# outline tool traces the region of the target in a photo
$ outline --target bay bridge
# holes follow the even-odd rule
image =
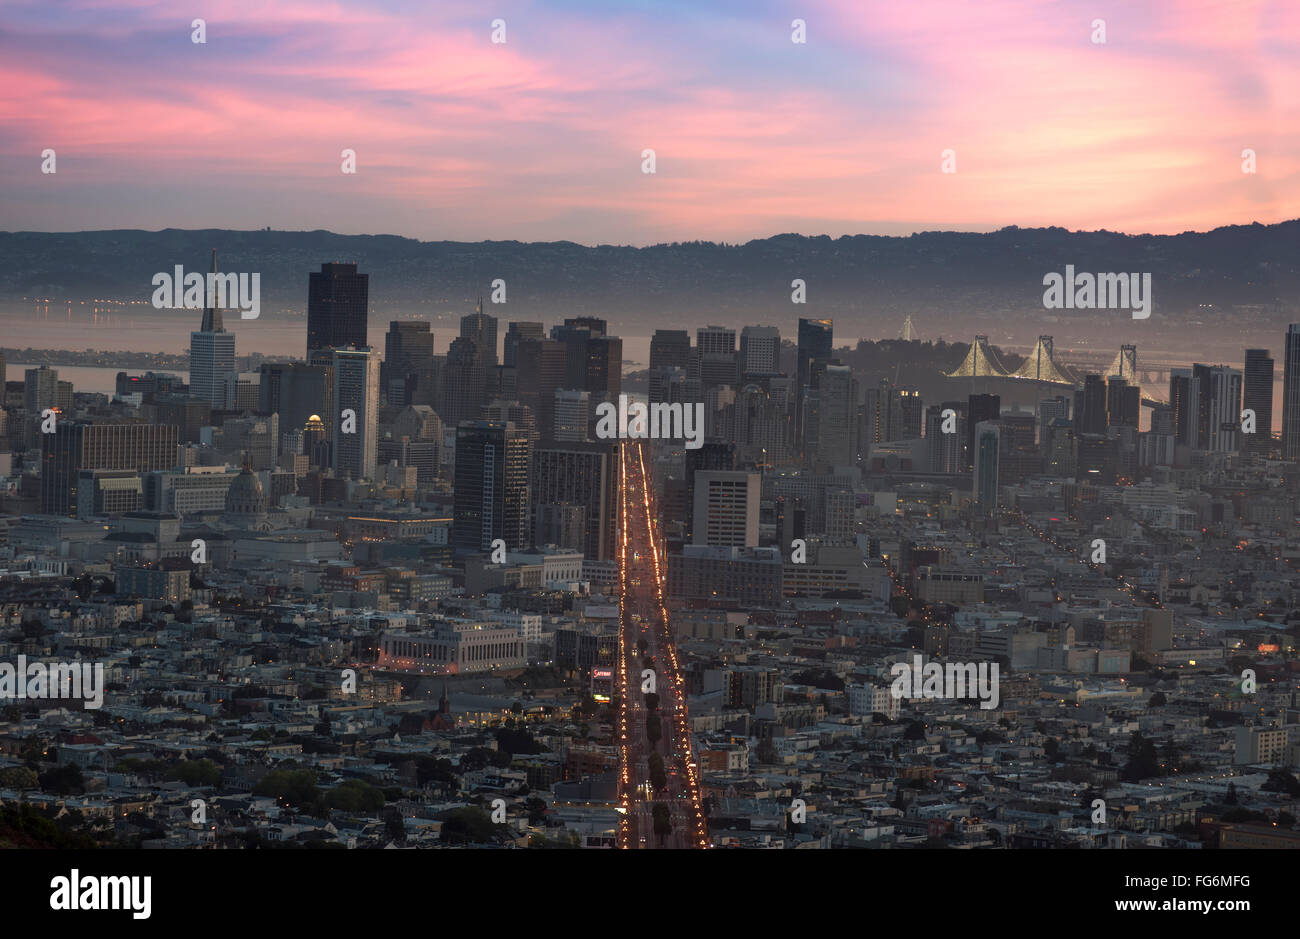
[[[953,371],[944,373],[948,378],[998,378],[1033,381],[1076,388],[1082,386],[1084,374],[1099,374],[1104,378],[1119,377],[1134,385],[1167,383],[1170,369],[1186,366],[1179,363],[1145,363],[1139,372],[1136,345],[1124,344],[1111,359],[1108,354],[1071,354],[1072,363],[1063,362],[1055,353],[1053,335],[1040,335],[1035,346],[1019,367],[1013,371],[1004,367],[990,346],[986,335],[976,335],[964,359]],[[1144,397],[1143,404],[1149,407],[1164,401]]]

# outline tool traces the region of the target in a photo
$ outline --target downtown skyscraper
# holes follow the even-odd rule
[[[1225,366],[1207,366],[1204,371],[1203,386],[1205,415],[1203,421],[1207,431],[1206,449],[1213,452],[1231,452],[1240,449],[1240,419],[1242,396],[1242,371]]]
[[[456,436],[453,517],[453,545],[457,553],[490,552],[494,540],[503,539],[508,551],[517,551],[529,546],[532,537],[529,523],[532,443],[527,434],[509,422],[467,421],[459,425]]]
[[[988,517],[995,516],[997,511],[999,486],[999,474],[1001,459],[1001,427],[997,421],[979,421],[974,427],[973,481],[972,490],[979,513]]]
[[[797,349],[795,429],[796,438],[800,452],[806,450],[808,396],[807,389],[818,384],[821,370],[830,358],[833,346],[833,321],[829,319],[818,319],[800,318],[798,322]]]
[[[1243,434],[1243,448],[1252,453],[1268,454],[1272,445],[1272,429],[1274,374],[1274,362],[1267,349],[1247,349],[1245,353],[1243,409],[1254,411],[1256,423],[1254,434]]]
[[[650,343],[649,368],[649,400],[653,403],[668,401],[666,388],[675,374],[685,381],[693,380],[698,387],[699,363],[692,346],[689,332],[685,330],[660,330],[655,331]]]
[[[334,415],[332,442],[333,468],[338,475],[355,479],[374,479],[377,461],[379,382],[380,361],[378,351],[364,347],[357,349],[333,349],[331,355],[334,406],[338,413]]]
[[[359,348],[367,346],[368,288],[368,274],[359,274],[355,263],[322,263],[320,272],[310,272],[309,277],[307,357],[315,350],[352,346]]]
[[[235,336],[225,331],[222,311],[215,306],[215,297],[205,293],[205,306],[199,330],[190,334],[190,394],[206,402],[215,410],[234,408],[238,377],[235,361]],[[217,274],[216,253],[213,249],[211,266],[212,274]]]
[[[498,365],[497,346],[497,337],[498,321],[496,317],[483,313],[481,296],[477,302],[475,312],[461,317],[459,338],[471,340],[476,344],[486,367],[490,370]]]
[[[770,326],[747,326],[742,329],[740,336],[739,361],[742,377],[746,375],[767,375],[779,372],[779,365],[781,342],[779,328]]]
[[[1284,381],[1282,411],[1282,442],[1283,458],[1287,460],[1300,460],[1300,323],[1292,323],[1289,327],[1286,335],[1284,349]]]

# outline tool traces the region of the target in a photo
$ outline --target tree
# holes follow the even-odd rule
[[[39,783],[38,774],[27,766],[0,769],[0,786],[9,789],[35,789]]]
[[[666,837],[673,832],[670,812],[667,805],[663,803],[655,803],[652,810],[653,824],[654,833],[659,837],[659,843],[661,847]]]
[[[1268,780],[1260,787],[1264,790],[1272,792],[1283,792],[1294,798],[1300,797],[1300,781],[1292,774],[1285,769],[1278,768],[1270,771]]]
[[[417,784],[422,787],[431,783],[435,783],[444,790],[453,789],[457,785],[458,779],[449,760],[445,759],[436,759],[432,757],[422,755],[416,759],[416,774]]]
[[[665,789],[667,785],[667,777],[664,768],[663,758],[656,752],[652,752],[649,756],[647,760],[651,785],[656,791]]]
[[[525,808],[528,814],[529,823],[534,825],[539,824],[544,821],[547,809],[546,803],[541,799],[537,797],[530,797],[525,802]]]
[[[324,800],[327,807],[355,814],[374,814],[384,807],[385,801],[383,792],[362,780],[353,779],[345,781],[325,794]]]
[[[267,774],[254,787],[253,794],[272,796],[285,807],[301,809],[308,814],[323,814],[323,804],[315,773],[305,769],[279,769]]]
[[[492,823],[490,814],[478,807],[466,807],[450,811],[444,820],[441,832],[441,841],[460,844],[493,842],[497,839],[498,827]]]
[[[496,728],[494,732],[499,753],[504,753],[512,757],[517,754],[532,754],[548,752],[546,747],[538,743],[527,730],[522,728]]]
[[[1151,697],[1148,703],[1150,707],[1164,707],[1167,703],[1167,697],[1164,692],[1156,691]]]
[[[399,844],[405,844],[406,840],[406,833],[403,818],[398,812],[392,812],[385,821],[385,831],[386,835],[390,840]]]
[[[71,764],[52,768],[38,775],[38,780],[41,787],[60,795],[80,794],[84,792],[84,778],[80,768]]]
[[[1159,762],[1154,744],[1143,736],[1140,731],[1133,731],[1128,747],[1128,761],[1120,771],[1120,779],[1126,782],[1136,782],[1146,778],[1161,775]]]
[[[219,785],[221,778],[221,769],[213,761],[206,759],[198,760],[184,760],[172,767],[169,774],[172,778],[181,780],[191,787],[201,786],[214,786]]]

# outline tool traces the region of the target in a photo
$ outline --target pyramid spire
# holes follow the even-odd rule
[[[222,312],[215,306],[215,277],[217,269],[216,251],[214,247],[212,251],[211,272],[212,276],[208,278],[209,282],[204,288],[205,304],[200,332],[209,333],[225,333]]]

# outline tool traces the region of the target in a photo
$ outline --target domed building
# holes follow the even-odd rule
[[[309,465],[314,466],[325,466],[329,463],[328,450],[327,430],[323,421],[318,415],[312,414],[302,429],[302,446],[301,453],[308,457]]]
[[[242,471],[232,482],[226,496],[222,522],[237,528],[248,530],[270,531],[270,526],[268,518],[268,501],[259,478],[252,472],[247,453],[245,453]]]

